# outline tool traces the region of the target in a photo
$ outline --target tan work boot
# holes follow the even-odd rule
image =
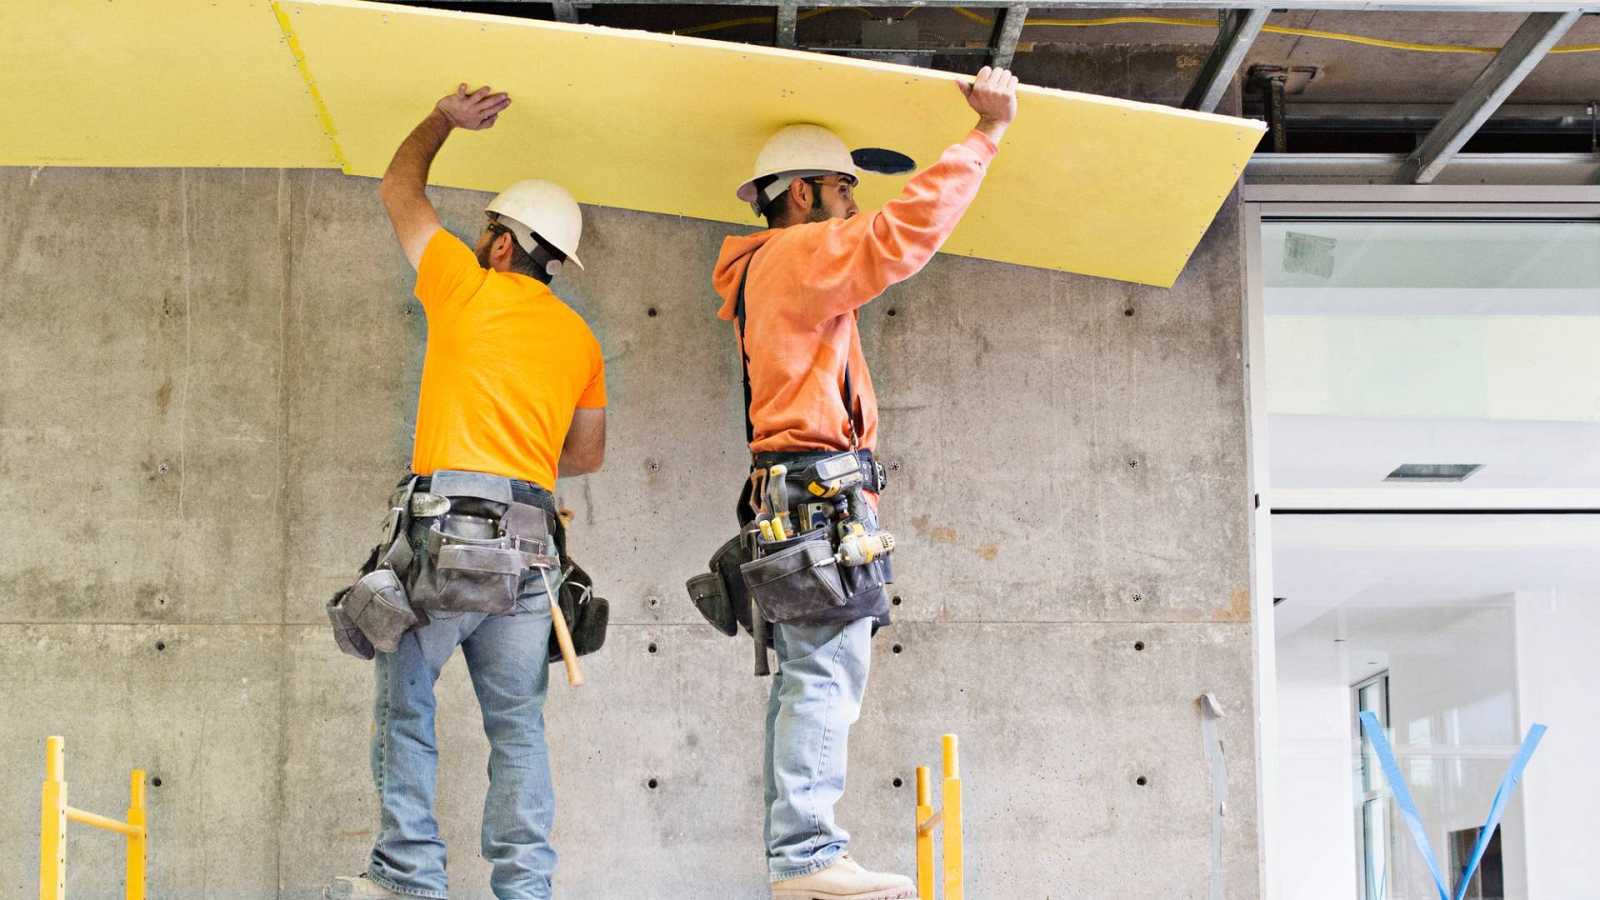
[[[894,874],[871,872],[861,867],[846,853],[829,867],[806,876],[776,882],[771,885],[773,900],[918,900],[915,886],[909,878]]]
[[[324,888],[323,894],[324,900],[406,900],[407,895],[400,894],[389,890],[370,880],[365,873],[357,876],[338,876]]]

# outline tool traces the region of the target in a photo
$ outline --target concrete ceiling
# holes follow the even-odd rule
[[[1246,68],[1254,65],[1313,66],[1320,72],[1294,100],[1308,102],[1452,103],[1487,64],[1489,56],[1389,50],[1309,37],[1262,34],[1247,58]],[[1421,43],[1500,46],[1515,32],[1523,16],[1497,13],[1279,12],[1269,17],[1269,24]],[[842,10],[800,21],[796,38],[803,45],[885,46],[862,38],[885,33],[884,22],[895,22],[924,47],[970,48],[988,43],[992,28],[949,9],[880,8]],[[1215,36],[1209,29],[1147,24],[1130,24],[1083,28],[1032,26],[1024,28],[1016,66],[1020,72],[1037,68],[1030,56],[1098,46],[1194,45],[1202,55]],[[771,12],[767,7],[673,6],[593,7],[581,11],[583,21],[660,30],[695,28],[732,19],[756,20],[706,33],[707,37],[753,43],[771,42],[773,28],[760,19]],[[1578,54],[1547,57],[1511,97],[1513,103],[1584,103],[1600,95],[1600,54]],[[1215,20],[1215,12],[1162,9],[1133,10],[1043,6],[1030,8],[1030,20],[1139,16]],[[1574,25],[1562,44],[1600,44],[1600,16],[1589,15]],[[984,62],[980,54],[968,60],[942,58],[938,66],[973,70]],[[990,18],[993,10],[980,10],[979,15]]]

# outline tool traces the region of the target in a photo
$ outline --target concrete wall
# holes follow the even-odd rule
[[[154,897],[311,897],[328,875],[359,871],[376,828],[375,798],[366,778],[371,668],[336,653],[320,607],[372,544],[386,493],[407,462],[425,323],[369,183],[322,171],[0,171],[0,502],[12,525],[0,548],[0,678],[0,894],[33,892],[43,737],[64,734],[73,803],[99,812],[121,811],[129,766],[150,769]],[[1205,690],[1220,697],[1230,770],[1224,877],[1229,898],[1257,897],[1239,218],[1230,204],[1171,291],[946,257],[863,311],[862,324],[884,408],[883,455],[894,471],[885,517],[901,537],[898,625],[882,634],[842,816],[867,864],[911,869],[912,767],[936,763],[941,732],[963,735],[971,898],[1205,897],[1211,803],[1195,698]],[[593,325],[607,352],[612,407],[608,469],[560,486],[578,516],[573,546],[613,604],[613,632],[580,691],[554,683],[548,714],[558,792],[559,892],[566,898],[755,898],[765,896],[759,825],[759,747],[765,683],[749,676],[749,644],[721,637],[699,621],[681,586],[732,529],[731,504],[743,472],[737,362],[707,282],[723,225],[591,208],[583,252],[590,272],[556,286]],[[486,747],[463,666],[454,660],[441,680],[441,809],[457,897],[487,895],[476,839]],[[70,886],[77,897],[111,896],[119,867],[115,840],[75,829]],[[472,231],[483,195],[438,192],[448,225]]]

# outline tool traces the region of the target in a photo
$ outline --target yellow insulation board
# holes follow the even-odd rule
[[[350,174],[380,175],[398,144],[438,97],[463,81],[510,92],[514,103],[490,132],[455,134],[432,169],[436,184],[494,191],[517,179],[540,176],[564,184],[581,202],[745,224],[758,222],[734,195],[767,135],[786,123],[813,122],[833,128],[850,145],[898,148],[924,165],[965,134],[975,119],[946,72],[649,33],[336,0],[288,0],[280,4],[334,123]],[[944,250],[957,254],[1163,286],[1172,285],[1236,181],[1263,131],[1257,122],[1058,90],[1024,87],[1019,112],[977,200]],[[865,176],[857,197],[865,209],[894,196],[905,176]]]
[[[8,107],[0,137],[0,165],[131,166],[324,167],[338,165],[334,149],[267,0],[0,0],[0,83]]]

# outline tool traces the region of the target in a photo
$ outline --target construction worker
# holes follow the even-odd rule
[[[452,516],[427,507],[452,501],[476,513],[457,517],[464,528],[518,503],[545,510],[552,535],[559,534],[552,495],[557,476],[588,474],[601,468],[605,442],[605,391],[601,348],[584,320],[547,287],[562,264],[576,265],[582,213],[569,193],[548,181],[518,181],[487,205],[485,222],[472,247],[445,231],[424,190],[432,161],[453,129],[489,129],[510,103],[508,95],[464,86],[442,99],[400,145],[378,189],[405,257],[418,271],[415,292],[426,314],[428,331],[413,449],[410,536],[419,557],[427,552],[428,523],[448,535]],[[436,768],[434,680],[459,645],[479,702],[491,753],[480,852],[492,865],[491,888],[498,898],[549,898],[556,856],[548,840],[555,806],[543,721],[551,628],[548,576],[530,568],[504,585],[507,614],[423,608],[427,620],[403,632],[396,651],[376,654],[377,689],[370,765],[381,802],[380,830],[364,874],[337,878],[324,891],[325,898],[447,897],[446,852],[434,815]]]
[[[857,311],[887,288],[922,270],[955,228],[976,194],[1016,109],[1016,78],[1006,69],[984,67],[972,83],[957,83],[978,120],[974,129],[908,181],[900,195],[878,210],[860,214],[852,195],[858,177],[851,153],[835,134],[816,125],[794,125],[778,131],[760,151],[753,176],[736,193],[767,221],[768,230],[725,239],[712,277],[723,303],[717,316],[734,324],[742,355],[747,359],[749,447],[757,475],[780,462],[793,470],[814,459],[856,450],[868,471],[882,473],[871,456],[877,441],[877,403],[859,339]],[[826,623],[776,622],[770,627],[778,668],[773,678],[766,723],[765,836],[767,862],[773,900],[888,900],[917,896],[910,878],[868,871],[850,857],[848,833],[835,821],[834,808],[845,788],[848,730],[859,714],[867,682],[874,625],[887,622],[887,592],[866,592],[867,606],[829,612]],[[754,501],[740,513],[745,522],[754,514]],[[868,482],[874,502],[879,479]]]

